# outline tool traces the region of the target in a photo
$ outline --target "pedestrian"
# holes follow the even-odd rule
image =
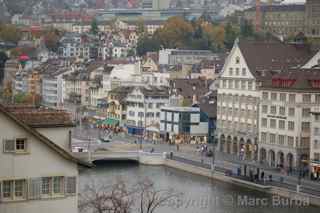
[[[269,181],[272,182],[273,180],[272,179],[272,175],[270,173],[269,177]]]
[[[261,180],[264,181],[264,178],[265,174],[263,170],[261,173]]]
[[[173,152],[171,150],[170,155],[170,159],[173,159]]]
[[[254,181],[253,172],[251,168],[249,171],[249,173],[250,181],[253,182]]]
[[[177,151],[179,151],[179,144],[177,144],[176,147]]]

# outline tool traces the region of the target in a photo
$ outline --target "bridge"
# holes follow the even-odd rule
[[[74,152],[73,155],[80,160],[92,163],[99,161],[136,161],[143,164],[152,165],[163,165],[164,163],[165,158],[163,153],[154,153],[139,151],[97,151],[95,152]]]

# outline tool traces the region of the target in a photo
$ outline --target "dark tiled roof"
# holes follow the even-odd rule
[[[60,110],[49,109],[29,106],[6,106],[6,109],[16,117],[20,120],[27,124],[29,126],[35,128],[61,127],[72,127],[75,125],[74,124],[70,115],[70,114],[64,111]]]
[[[7,117],[18,125],[33,136],[46,145],[51,149],[64,158],[72,162],[88,167],[92,167],[92,165],[85,162],[79,160],[74,157],[68,152],[59,146],[43,135],[41,134],[33,128],[31,127],[23,121],[18,118],[7,109],[4,105],[0,104],[0,113],[2,113]]]
[[[320,93],[320,69],[294,69],[296,70],[292,70],[284,71],[280,73],[273,75],[272,78],[265,79],[261,81],[261,88],[264,89],[275,89],[288,90],[315,91]]]
[[[116,99],[121,103],[123,103],[125,100],[128,94],[132,92],[134,88],[133,86],[127,86],[123,87],[118,87],[114,89],[109,92],[110,95],[114,95],[118,97]]]
[[[199,98],[203,96],[209,92],[209,88],[210,86],[213,82],[213,80],[193,79],[175,79],[170,81],[170,85],[171,93],[172,94],[176,93],[176,95],[180,95],[184,97],[185,99],[189,99],[192,100],[194,94],[195,95]]]
[[[279,42],[258,42],[240,41],[239,46],[244,57],[248,65],[251,72],[257,77],[262,76],[261,71],[277,71],[286,70],[290,68],[298,68],[304,65],[310,59],[314,56],[314,52],[311,51],[307,46],[303,45],[286,44]]]
[[[140,87],[140,88],[142,92],[145,96],[150,96],[165,97],[169,97],[169,91],[167,87],[160,87],[152,86],[149,86],[145,87]]]

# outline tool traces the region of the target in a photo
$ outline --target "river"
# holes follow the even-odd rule
[[[319,213],[320,208],[309,206],[307,200],[292,201],[292,200],[280,198],[279,197],[241,187],[210,180],[210,179],[165,167],[145,166],[130,162],[105,162],[99,164],[93,169],[82,170],[80,173],[80,193],[86,185],[94,182],[100,184],[109,185],[116,182],[120,179],[127,182],[129,185],[133,185],[139,181],[147,178],[155,183],[157,189],[167,189],[172,188],[177,192],[182,194],[181,198],[175,202],[161,206],[155,213],[168,213],[172,212],[177,213],[268,213],[272,212],[277,213],[298,213],[302,212],[315,213]]]

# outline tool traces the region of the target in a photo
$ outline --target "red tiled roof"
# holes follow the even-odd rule
[[[59,110],[50,109],[33,107],[31,106],[6,106],[7,110],[10,112],[20,120],[21,120],[25,123],[31,127],[35,128],[56,127],[72,127],[75,125],[74,124],[70,115],[70,114],[65,111]]]

